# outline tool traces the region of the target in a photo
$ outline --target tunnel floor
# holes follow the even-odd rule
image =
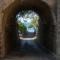
[[[56,57],[48,51],[45,49],[40,48],[42,49],[36,49],[36,48],[32,50],[27,50],[29,51],[25,50],[16,51],[12,51],[6,58],[3,59],[6,60],[56,60]]]

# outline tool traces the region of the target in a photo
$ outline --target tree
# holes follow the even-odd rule
[[[25,33],[27,29],[26,28],[23,23],[19,22],[21,23],[18,23],[18,29],[22,32],[20,33]]]
[[[38,23],[39,17],[40,16],[34,15],[31,22],[29,27],[31,27],[29,28],[34,27],[37,31],[38,27]]]

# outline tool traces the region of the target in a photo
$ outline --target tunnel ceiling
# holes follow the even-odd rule
[[[55,50],[53,49],[54,46],[53,46],[53,43],[55,45],[55,43],[54,40],[52,40],[52,36],[54,36],[54,21],[53,21],[53,18],[51,13],[50,7],[48,6],[49,5],[42,1],[35,1],[35,0],[33,0],[30,2],[30,0],[28,1],[26,0],[26,1],[23,1],[23,3],[20,0],[18,1],[18,0],[15,0],[13,3],[10,4],[5,10],[3,11],[4,13],[3,19],[4,21],[3,22],[4,23],[3,26],[4,28],[3,28],[6,35],[4,35],[5,36],[6,43],[10,40],[9,37],[8,37],[9,33],[7,33],[7,31],[9,32],[10,30],[9,30],[10,28],[9,27],[11,27],[11,24],[13,24],[13,21],[15,16],[18,10],[19,11],[20,9],[30,9],[31,8],[31,9],[34,8],[34,9],[37,8],[38,10],[41,11],[41,18],[42,18],[42,20],[44,23],[46,27],[48,29],[47,31],[44,30],[44,32],[47,32],[47,35],[49,34],[49,37],[47,38],[47,36],[44,35],[44,37],[46,37],[46,39],[43,39],[42,43],[48,48],[51,50]],[[6,48],[7,50],[9,49],[7,47],[9,47],[9,45],[8,44],[10,44],[8,43],[8,44],[6,44]],[[49,42],[46,44],[46,42]],[[33,3],[33,2],[35,2]],[[46,24],[46,23],[48,23]],[[49,24],[47,25],[47,24]],[[50,32],[52,32],[50,33]],[[43,42],[43,41],[45,41]],[[12,23],[11,22],[12,22]],[[15,23],[15,22],[14,22]],[[43,29],[43,28],[42,29]],[[45,28],[44,28],[45,29]],[[46,33],[45,33],[46,34]],[[7,45],[8,45],[8,46]]]

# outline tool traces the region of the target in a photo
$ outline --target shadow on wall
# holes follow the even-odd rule
[[[55,36],[55,28],[53,16],[52,16],[50,8],[48,5],[49,4],[44,3],[46,2],[41,1],[37,0],[39,1],[31,0],[25,0],[27,1],[23,0],[23,2],[22,2],[19,0],[15,0],[15,2],[10,5],[10,6],[6,8],[4,12],[4,16],[3,20],[5,20],[3,22],[7,24],[3,25],[4,27],[5,25],[5,37],[6,47],[6,51],[11,51],[7,49],[11,49],[11,50],[16,47],[17,33],[16,21],[15,17],[17,13],[21,10],[30,10],[28,9],[33,10],[35,10],[38,14],[39,12],[39,14],[41,18],[41,22],[39,19],[38,23],[39,21],[39,29],[38,40],[40,40],[39,44],[43,45],[45,47],[54,52],[56,52],[55,49],[56,48],[55,45],[56,47],[55,41],[56,43]]]

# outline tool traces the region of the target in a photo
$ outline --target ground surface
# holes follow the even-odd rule
[[[13,52],[5,58],[3,59],[6,60],[56,60],[56,58],[51,54],[47,51],[47,52],[44,50],[38,50],[34,49],[36,50],[24,51],[23,50],[19,52],[20,51],[16,52]]]

